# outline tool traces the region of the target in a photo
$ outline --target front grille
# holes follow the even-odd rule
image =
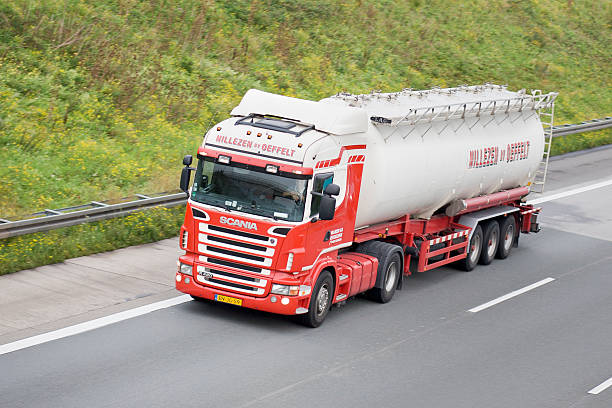
[[[261,268],[241,264],[221,259],[214,258],[208,257],[206,260],[207,262],[232,268],[244,270],[255,273],[262,273],[263,269]]]
[[[264,257],[253,255],[248,254],[234,251],[215,247],[208,245],[205,248],[209,251],[215,252],[235,257],[242,258],[258,262],[262,262],[266,259]]]
[[[263,295],[269,280],[242,275],[218,269],[214,269],[199,265],[197,267],[197,281],[206,285],[247,294],[256,295]]]
[[[209,282],[229,286],[244,290],[253,291],[257,291],[257,288],[255,288],[248,286],[229,281],[224,281],[213,278],[208,279]]]
[[[267,248],[263,246],[241,242],[215,236],[209,235],[208,240],[230,245],[238,246],[258,251],[266,252]]]
[[[225,290],[256,296],[263,296],[270,282],[269,278],[271,274],[270,268],[273,262],[274,255],[278,248],[279,242],[278,238],[261,235],[208,224],[200,222],[198,226],[197,245],[200,261],[206,264],[198,266],[197,281],[201,284]]]
[[[266,242],[269,241],[269,237],[251,233],[240,231],[212,225],[208,225],[208,229],[215,231],[221,232],[234,235],[258,240]]]
[[[207,270],[214,274],[223,275],[223,276],[238,279],[240,279],[252,282],[257,282],[261,281],[259,279],[247,276],[244,276],[237,274],[216,269],[211,269],[207,268]]]

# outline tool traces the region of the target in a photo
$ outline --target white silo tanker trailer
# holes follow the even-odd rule
[[[519,233],[538,232],[537,209],[520,201],[533,188],[542,188],[546,175],[556,93],[509,91],[504,86],[489,85],[360,95],[342,93],[316,102],[249,90],[228,118],[209,129],[198,152],[198,168],[191,168],[192,156],[185,156],[180,187],[189,194],[185,219],[180,235],[181,256],[176,277],[176,288],[198,299],[204,298],[297,317],[308,326],[320,326],[331,305],[363,292],[379,302],[388,302],[402,284],[403,276],[453,263],[466,270],[506,257],[518,242]],[[189,188],[192,169],[196,171],[193,185]]]

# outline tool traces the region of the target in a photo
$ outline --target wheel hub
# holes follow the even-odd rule
[[[321,288],[318,294],[317,299],[317,312],[320,316],[326,309],[329,301],[329,289],[327,285],[328,284],[324,284]]]
[[[385,291],[389,292],[392,290],[395,280],[397,272],[397,266],[395,262],[393,262],[388,266],[387,271],[385,278]]]
[[[474,235],[472,244],[470,247],[470,260],[474,263],[477,261],[480,254],[480,249],[481,239],[479,235]]]
[[[494,256],[495,252],[497,248],[498,236],[498,234],[495,229],[491,234],[487,247],[487,255],[490,257]]]

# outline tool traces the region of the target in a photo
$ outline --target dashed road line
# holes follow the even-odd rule
[[[571,196],[585,192],[612,185],[612,179],[608,179],[600,182],[585,186],[577,188],[564,191],[546,196],[541,197],[530,200],[527,201],[527,204],[537,204]]]
[[[551,282],[556,279],[549,277],[547,278],[527,286],[504,295],[485,303],[475,307],[468,310],[468,312],[476,313],[486,309],[502,302],[534,289],[538,287]]]
[[[593,394],[596,395],[600,393],[611,386],[612,386],[612,377],[610,378],[599,385],[588,391],[589,394]]]

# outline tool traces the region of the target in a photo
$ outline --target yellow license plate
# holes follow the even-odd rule
[[[215,294],[215,300],[221,302],[235,305],[240,306],[242,305],[242,299],[235,298],[227,296]]]

